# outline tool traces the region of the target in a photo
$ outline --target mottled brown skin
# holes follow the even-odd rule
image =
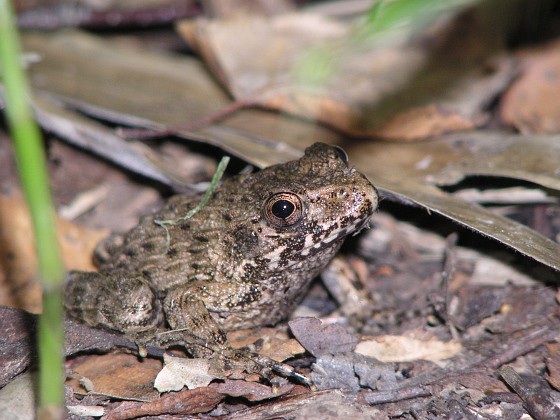
[[[376,190],[366,178],[348,165],[343,151],[317,142],[307,150],[301,159],[269,167],[254,174],[237,176],[223,181],[204,208],[187,221],[177,221],[166,229],[157,225],[153,220],[177,220],[200,202],[200,197],[174,196],[158,213],[142,218],[139,225],[122,235],[115,235],[99,245],[95,255],[100,273],[71,272],[65,291],[65,305],[68,314],[92,326],[109,328],[131,334],[148,336],[163,327],[187,331],[183,342],[189,342],[189,335],[193,334],[210,344],[224,345],[225,331],[274,324],[287,317],[303,296],[310,282],[327,264],[338,250],[345,237],[361,230],[377,207],[378,197]]]

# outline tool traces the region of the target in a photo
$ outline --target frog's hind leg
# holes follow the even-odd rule
[[[144,279],[140,277],[131,277],[124,273],[117,272],[106,275],[95,272],[70,271],[67,276],[64,293],[64,303],[67,314],[94,327],[103,327],[127,333],[139,333],[155,329],[162,322],[163,318],[160,301]]]

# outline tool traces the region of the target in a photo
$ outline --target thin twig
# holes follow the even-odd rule
[[[214,113],[208,116],[184,125],[172,127],[166,127],[160,130],[156,129],[120,128],[117,129],[117,134],[125,139],[148,140],[170,136],[179,135],[184,131],[194,131],[221,121],[233,114],[239,110],[256,107],[260,104],[252,98],[247,100],[239,100],[232,103]]]

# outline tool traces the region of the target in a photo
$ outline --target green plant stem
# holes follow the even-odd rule
[[[182,215],[177,218],[173,220],[154,220],[154,223],[159,226],[163,227],[175,224],[180,222],[185,221],[191,218],[203,208],[207,205],[212,195],[216,189],[228,165],[230,160],[230,156],[224,156],[221,160],[211,181],[209,188],[205,192],[200,202],[193,209],[189,210],[186,214]]]
[[[55,214],[48,182],[45,154],[39,130],[35,122],[29,105],[30,95],[25,75],[21,67],[21,57],[19,43],[11,3],[7,0],[0,0],[0,67],[6,103],[5,111],[14,145],[23,190],[29,206],[34,228],[39,266],[39,273],[44,288],[43,311],[39,319],[38,343],[39,349],[39,406],[43,412],[60,411],[63,403],[63,346],[64,340],[63,321],[62,288],[64,273],[57,242]]]

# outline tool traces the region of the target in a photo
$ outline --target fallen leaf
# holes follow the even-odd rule
[[[436,105],[431,104],[421,107],[415,108],[398,113],[394,116],[375,133],[380,137],[407,140],[419,139],[455,131],[464,131],[476,128],[475,122],[461,115],[447,111]]]
[[[430,28],[428,36],[420,30],[412,35],[407,32],[416,25],[402,25],[381,43],[359,41],[355,33],[360,17],[338,19],[316,13],[302,11],[273,16],[237,15],[228,19],[199,19],[180,22],[177,27],[180,34],[198,51],[214,74],[238,102],[255,103],[312,120],[319,120],[338,129],[355,134],[407,139],[422,138],[448,132],[473,128],[486,121],[483,109],[505,86],[513,77],[511,66],[481,64],[481,50],[493,48],[487,43],[476,49],[465,47],[472,38],[479,39],[482,30],[474,30],[471,24],[468,35],[461,24],[450,19],[444,23]],[[433,57],[444,42],[449,39],[448,49],[461,50],[461,63],[446,53]],[[411,109],[399,115],[398,106],[409,107],[416,102]],[[455,31],[462,31],[460,36],[453,36]],[[391,104],[382,103],[389,97]],[[322,72],[316,69],[323,63]]]
[[[190,389],[208,386],[212,380],[217,378],[209,373],[210,367],[209,360],[200,358],[192,359],[172,356],[165,352],[164,357],[164,367],[158,374],[155,380],[154,387],[160,392],[179,391],[185,386]]]
[[[222,383],[214,383],[209,386],[222,394],[234,397],[242,397],[247,399],[250,401],[259,401],[278,397],[292,391],[296,385],[289,383],[285,383],[277,389],[273,389],[272,387],[259,383],[239,380],[231,380],[227,379]]]
[[[135,48],[123,48],[94,36],[76,31],[66,31],[62,34],[34,36],[29,34],[22,39],[26,50],[38,51],[42,59],[29,68],[29,75],[36,94],[33,101],[34,110],[41,126],[79,147],[90,151],[131,170],[168,185],[182,184],[181,177],[176,174],[174,168],[161,159],[160,155],[139,142],[128,142],[94,119],[109,120],[117,124],[158,130],[174,126],[184,138],[210,143],[231,152],[248,161],[263,166],[284,161],[286,152],[292,158],[298,157],[301,142],[312,143],[315,137],[331,143],[340,136],[329,130],[294,119],[279,119],[269,112],[261,110],[244,110],[227,119],[227,124],[211,125],[195,131],[180,128],[200,121],[231,104],[231,100],[218,85],[199,61],[190,57],[161,54]],[[4,99],[0,88],[0,105]]]
[[[556,269],[560,269],[560,245],[529,228],[481,206],[461,200],[439,189],[435,185],[453,185],[470,176],[495,176],[526,180],[554,189],[560,189],[560,182],[557,174],[560,157],[560,143],[555,136],[515,136],[496,133],[471,133],[437,138],[428,141],[406,143],[374,142],[344,145],[352,163],[367,176],[384,193],[396,200],[409,204],[415,203],[501,242],[535,259]]]
[[[535,287],[509,287],[501,298],[503,303],[500,313],[485,321],[485,328],[496,334],[514,333],[514,332],[526,329],[547,319],[555,317],[558,312],[559,304],[548,288],[539,285]],[[527,308],[531,308],[531,315],[527,316]]]
[[[560,391],[560,343],[547,343],[546,346],[548,353],[548,355],[545,360],[548,373],[545,377],[546,379],[555,389]]]
[[[427,360],[436,363],[440,363],[455,356],[460,352],[462,348],[461,344],[453,340],[447,342],[443,342],[436,339],[428,340],[419,340],[403,336],[398,336],[386,335],[364,340],[357,344],[355,352],[361,354],[372,357],[385,362],[401,362],[419,360]]]
[[[503,288],[491,287],[470,287],[468,288],[462,288],[457,291],[453,298],[453,302],[450,306],[449,314],[455,325],[459,326],[463,330],[478,324],[484,319],[489,317],[498,312],[503,303],[504,299],[506,293]]]
[[[336,388],[345,391],[358,391],[364,387],[375,390],[394,389],[397,385],[397,376],[400,375],[393,363],[385,363],[370,357],[353,352],[339,353],[333,355],[324,355],[318,358],[312,367],[312,373],[311,377],[315,385],[320,389]]]
[[[260,328],[249,330],[236,330],[227,333],[228,339],[234,349],[238,349],[244,347],[249,347],[259,354],[268,357],[273,360],[278,362],[282,362],[297,355],[304,353],[305,349],[299,344],[297,340],[288,338],[287,334],[276,328]]]
[[[10,419],[14,419],[35,418],[36,400],[36,393],[35,388],[36,380],[36,376],[28,372],[19,376],[0,390],[0,410],[3,418]]]
[[[560,94],[560,42],[556,41],[545,46],[523,51],[519,54],[523,69],[520,76],[504,94],[500,103],[500,114],[505,123],[512,125],[524,134],[541,134],[548,133],[552,134],[560,132],[560,107],[558,107],[558,98]]]
[[[466,388],[470,388],[474,390],[482,390],[488,394],[496,392],[500,392],[507,391],[507,386],[496,378],[486,373],[473,372],[469,372],[462,375],[457,379],[459,383]]]
[[[363,403],[354,398],[351,398],[339,390],[330,390],[307,393],[280,399],[265,404],[261,404],[238,411],[229,415],[233,419],[249,419],[253,420],[262,419],[286,418],[301,419],[321,419],[326,418],[339,419],[378,419],[387,417],[387,413]]]
[[[0,195],[0,268],[6,275],[4,281],[0,286],[0,304],[18,307],[37,314],[41,311],[42,287],[37,277],[38,264],[34,244],[33,231],[28,211],[23,199],[15,195],[7,197]],[[108,235],[107,230],[96,230],[83,227],[59,218],[57,222],[57,232],[63,260],[66,269],[76,269],[90,271],[95,270],[91,257],[95,245],[104,237]]]
[[[102,417],[105,413],[105,407],[99,406],[74,405],[73,405],[68,405],[66,406],[68,413],[74,416],[83,417]]]
[[[161,368],[161,361],[147,358],[140,361],[136,355],[118,353],[102,355],[91,355],[73,364],[71,368],[75,373],[71,379],[65,383],[77,393],[85,394],[89,392],[80,385],[80,377],[87,378],[88,382],[93,385],[95,394],[108,396],[113,398],[143,401],[151,401],[158,398],[159,394],[153,387],[154,381]]]
[[[439,57],[434,59],[430,69],[424,69],[425,80],[416,80],[406,94],[419,105],[410,105],[410,99],[405,100],[402,108],[391,115],[372,134],[380,138],[409,141],[429,138],[449,133],[471,130],[484,125],[489,120],[488,106],[508,85],[517,73],[512,59],[502,56],[498,58],[494,57],[474,67],[471,62],[464,70],[455,63],[446,66],[447,60],[454,61],[448,57]],[[430,85],[435,92],[420,94],[420,99],[413,99],[416,92],[416,84],[423,86],[423,91],[430,91]]]
[[[197,388],[193,390],[183,390],[179,392],[169,393],[154,401],[148,402],[144,402],[126,401],[119,404],[114,408],[106,413],[105,420],[121,420],[149,416],[156,416],[166,414],[173,414],[184,415],[202,413],[212,410],[219,402],[223,400],[224,396],[215,390],[208,388]]]
[[[308,317],[306,318],[296,318],[288,323],[293,334],[304,347],[312,354],[316,357],[327,354],[332,354],[353,351],[359,340],[358,336],[349,332],[344,326],[336,324],[325,324],[317,318]]]
[[[4,307],[0,307],[0,329],[2,332],[2,340],[0,340],[0,367],[0,388],[7,384],[13,378],[25,370],[34,358],[32,352],[35,343],[34,339],[35,337],[34,333],[37,322],[36,317],[19,309]]]

